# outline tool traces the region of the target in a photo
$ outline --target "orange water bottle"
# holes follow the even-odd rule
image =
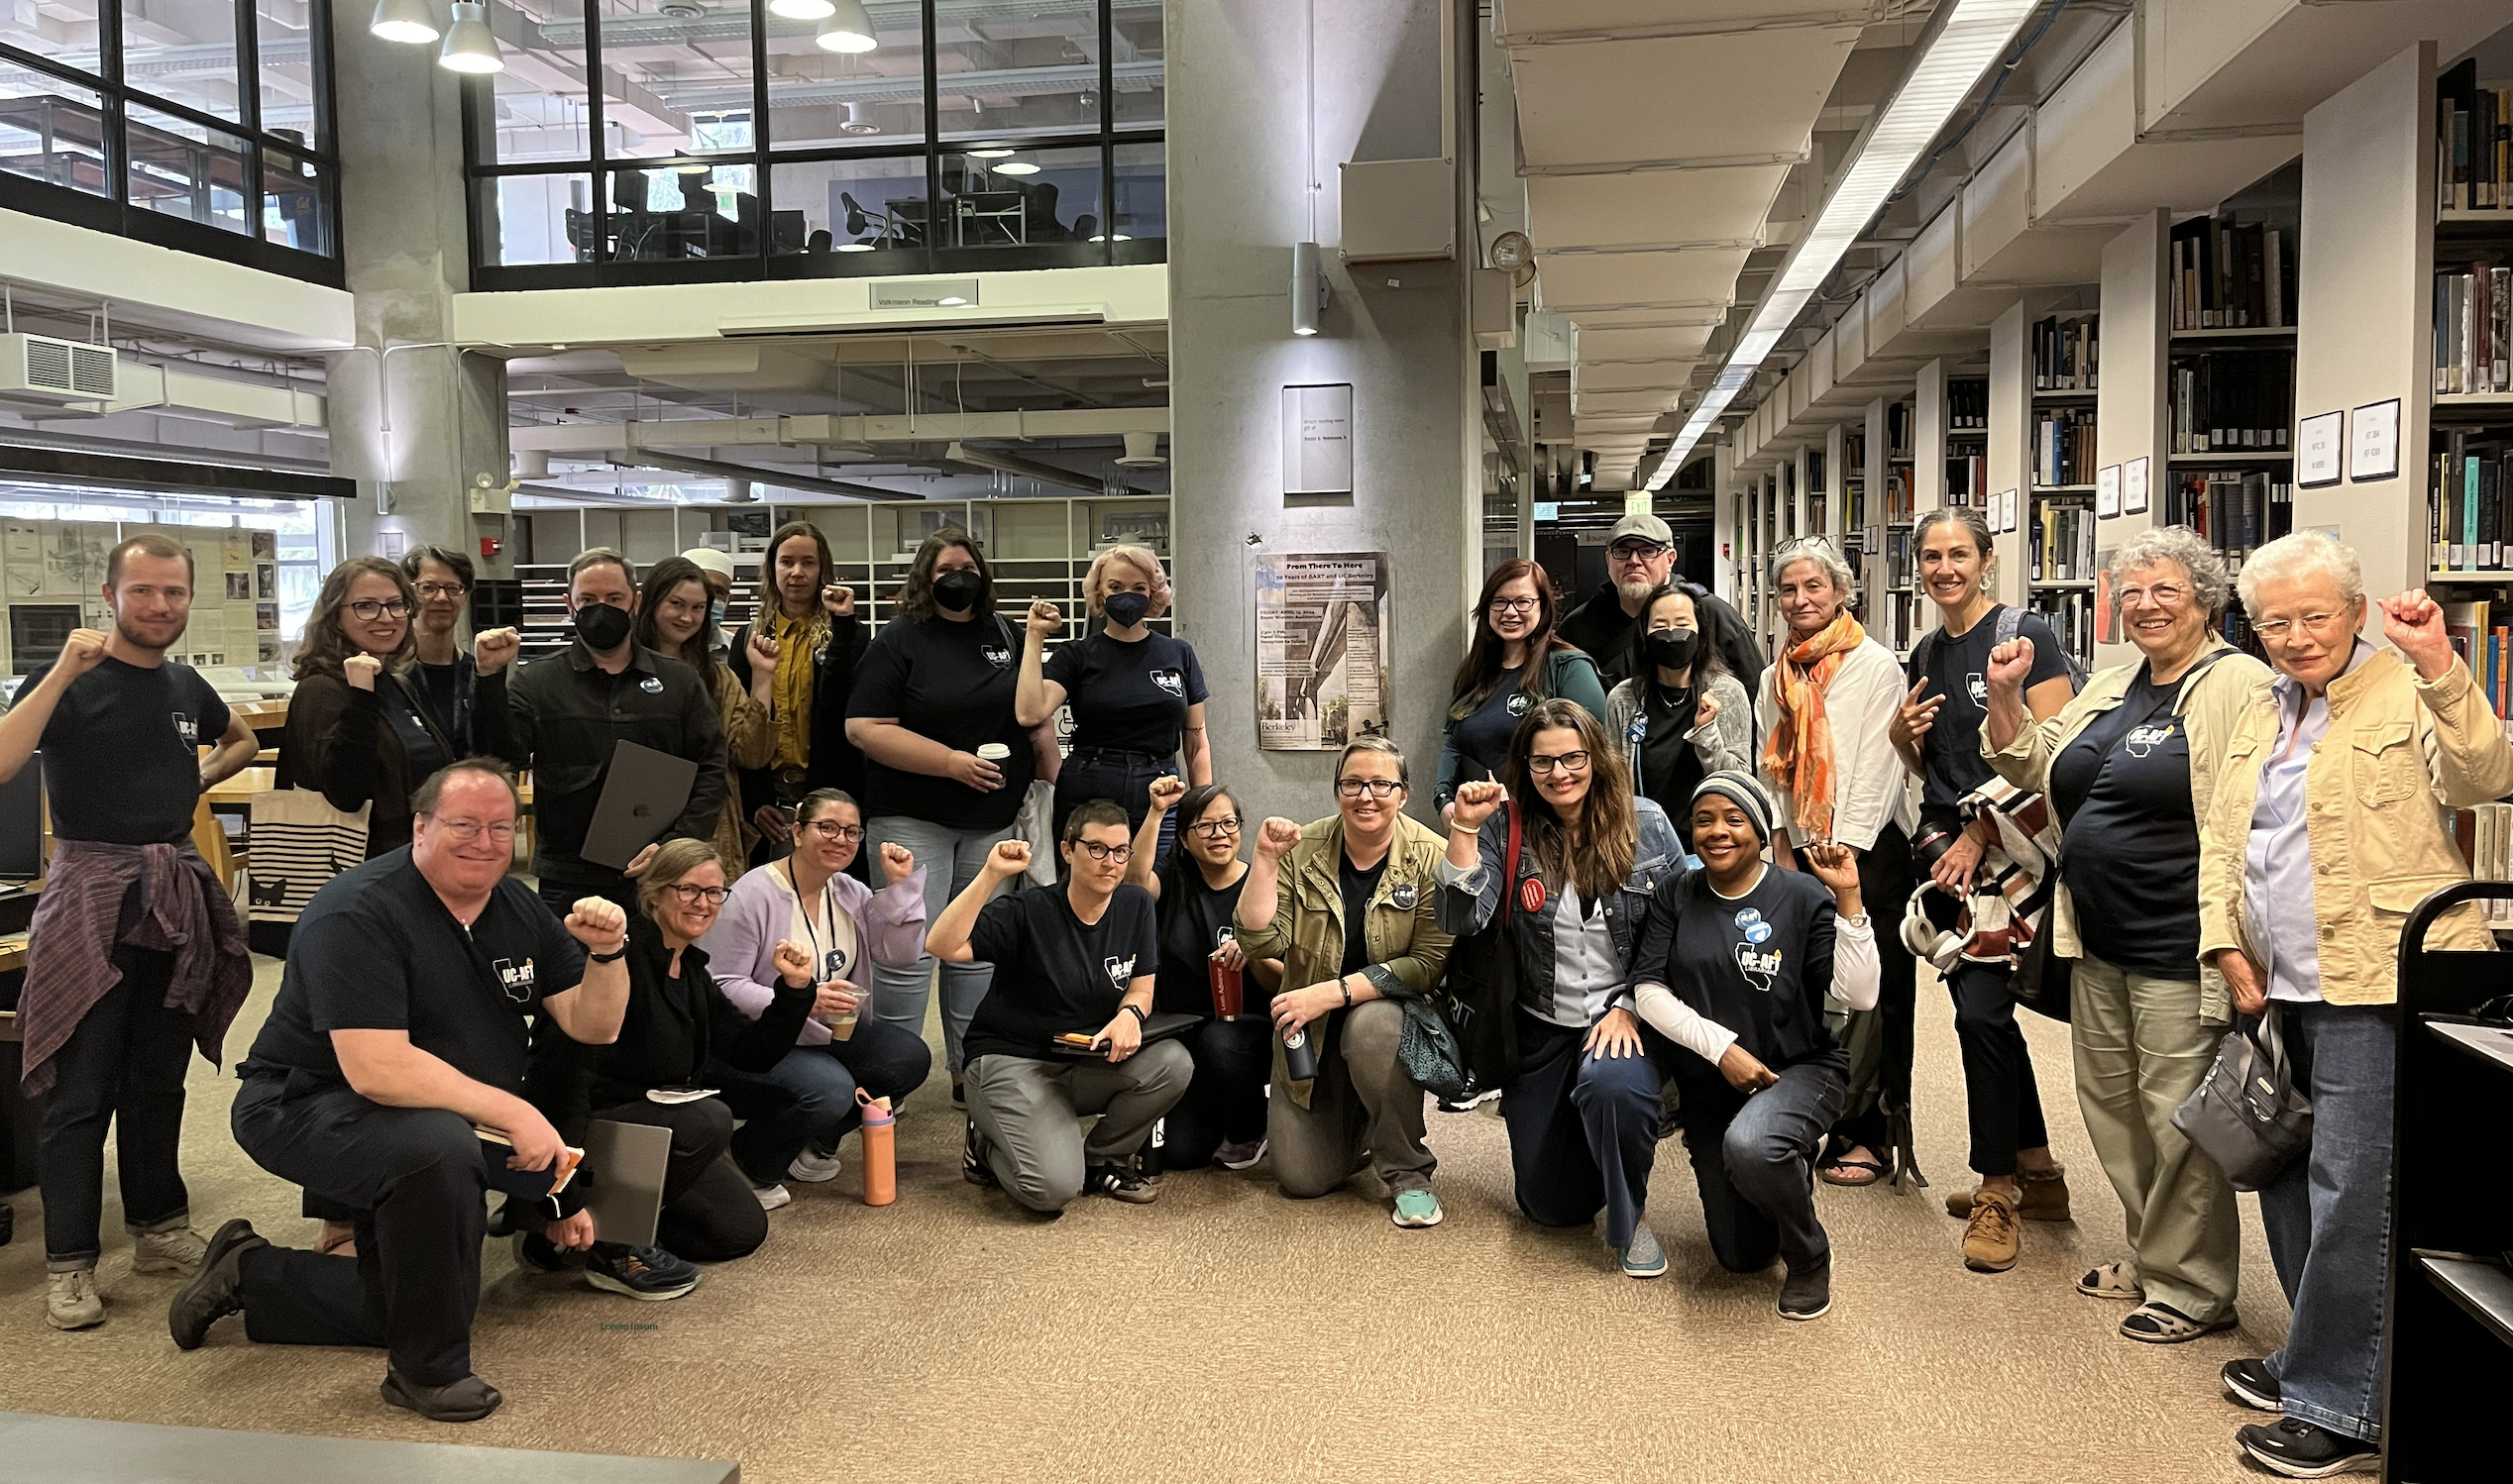
[[[859,1088],[855,1096],[861,1108],[861,1150],[863,1162],[863,1199],[865,1204],[878,1207],[893,1204],[896,1199],[895,1142],[895,1118],[888,1098],[873,1099]]]

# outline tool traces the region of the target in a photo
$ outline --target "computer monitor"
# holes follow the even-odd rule
[[[42,843],[44,812],[44,758],[39,751],[16,776],[0,787],[0,881],[31,881],[43,875]]]

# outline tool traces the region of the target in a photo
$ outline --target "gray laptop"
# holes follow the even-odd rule
[[[595,1176],[587,1209],[593,1214],[599,1240],[640,1247],[653,1245],[656,1237],[672,1132],[665,1126],[593,1119],[587,1125],[584,1165]]]
[[[581,852],[583,860],[622,870],[640,850],[660,839],[686,809],[698,772],[698,763],[623,740],[616,744]]]

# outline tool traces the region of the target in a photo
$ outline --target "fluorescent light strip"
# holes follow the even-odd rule
[[[1960,0],[1861,145],[1861,150],[1778,273],[1724,368],[1685,424],[1645,487],[1662,489],[1743,387],[1905,175],[2043,0]]]

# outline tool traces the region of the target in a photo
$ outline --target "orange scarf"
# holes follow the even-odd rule
[[[1848,655],[1866,640],[1865,630],[1845,608],[1827,627],[1786,650],[1775,675],[1776,723],[1760,763],[1766,775],[1791,796],[1793,823],[1810,841],[1830,838],[1835,777],[1834,742],[1824,703],[1824,693]]]

